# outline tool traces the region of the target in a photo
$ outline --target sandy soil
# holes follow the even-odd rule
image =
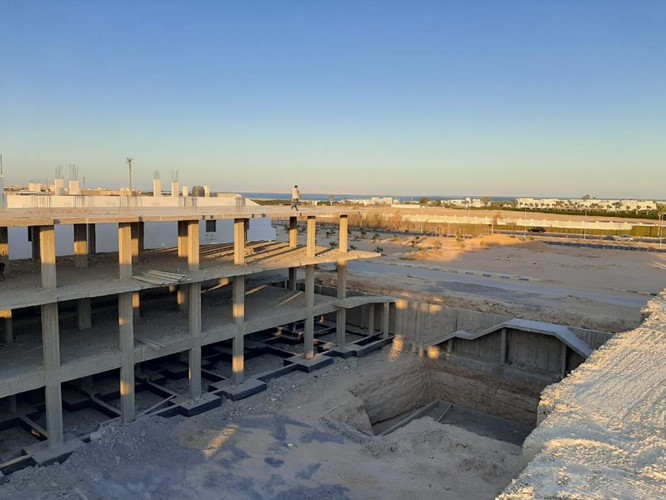
[[[349,389],[369,377],[377,377],[387,369],[398,370],[401,363],[413,363],[411,356],[405,355],[387,367],[388,348],[361,360],[336,360],[335,364],[311,375],[296,373],[271,381],[269,391],[240,402],[224,402],[222,407],[189,419],[143,419],[126,426],[109,425],[93,435],[94,440],[74,453],[64,464],[41,468],[29,468],[12,474],[0,488],[0,499],[116,499],[139,498],[166,499],[272,498],[291,499],[352,498],[375,499],[434,498],[493,498],[518,474],[523,465],[520,447],[477,435],[453,426],[440,424],[429,418],[416,421],[390,435],[352,440],[319,420],[354,398]]]
[[[641,321],[640,309],[648,299],[666,286],[666,253],[659,253],[613,249],[582,248],[550,245],[543,239],[496,235],[460,240],[452,238],[412,235],[366,230],[365,235],[353,228],[348,243],[359,249],[380,251],[383,257],[357,266],[350,266],[349,286],[355,289],[416,299],[487,312],[614,332],[635,328]],[[324,245],[338,241],[337,227],[331,226],[318,230],[318,243]],[[386,275],[356,272],[379,263],[393,266],[394,272]],[[335,272],[327,275],[320,272],[319,279],[330,284],[335,284]],[[284,227],[278,227],[278,239],[286,238]],[[430,276],[413,271],[423,269],[433,271]],[[470,284],[467,276],[474,276],[476,281]]]

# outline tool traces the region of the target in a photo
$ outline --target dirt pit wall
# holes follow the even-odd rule
[[[404,354],[398,360],[390,361],[384,369],[368,376],[361,382],[350,388],[351,397],[342,405],[330,413],[329,417],[359,430],[366,434],[372,435],[431,403],[442,401],[532,427],[536,426],[536,414],[540,391],[544,384],[533,381],[517,382],[501,372],[495,375],[455,364],[443,359],[429,359],[413,354]]]

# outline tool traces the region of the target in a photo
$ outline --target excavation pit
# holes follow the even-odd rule
[[[436,361],[410,356],[403,360],[393,363],[381,372],[370,377],[349,389],[354,398],[331,413],[331,417],[369,436],[386,436],[415,420],[429,418],[441,424],[454,426],[480,436],[520,446],[536,424],[536,405],[539,393],[533,388],[494,376],[453,365],[442,360]],[[513,402],[514,406],[507,404],[507,400]]]

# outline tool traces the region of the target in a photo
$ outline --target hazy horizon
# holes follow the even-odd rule
[[[311,193],[396,193],[401,196],[456,196],[424,193],[475,193],[479,196],[573,198],[589,194],[597,198],[663,199],[666,176],[666,132],[664,86],[666,79],[666,2],[635,1],[539,2],[520,0],[501,2],[393,1],[287,2],[104,2],[0,0],[5,23],[0,33],[0,146],[7,184],[52,179],[55,166],[77,164],[88,186],[118,187],[127,185],[126,157],[134,157],[133,186],[150,189],[153,170],[160,170],[165,184],[178,168],[182,185],[209,185],[218,192],[287,192],[295,182]]]

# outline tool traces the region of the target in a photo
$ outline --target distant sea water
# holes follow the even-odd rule
[[[381,198],[388,197],[395,199],[402,203],[411,201],[418,202],[421,198],[425,197],[432,201],[439,200],[465,199],[468,196],[430,196],[426,195],[418,196],[409,196],[378,194],[336,194],[332,195],[335,201],[366,199],[377,197]],[[274,193],[241,192],[242,195],[249,199],[272,200],[289,200],[292,192]],[[301,191],[301,199],[313,201],[328,201],[331,195],[319,193],[305,193]],[[517,197],[489,197],[493,201],[514,201]],[[480,196],[470,196],[470,198],[480,198]]]

